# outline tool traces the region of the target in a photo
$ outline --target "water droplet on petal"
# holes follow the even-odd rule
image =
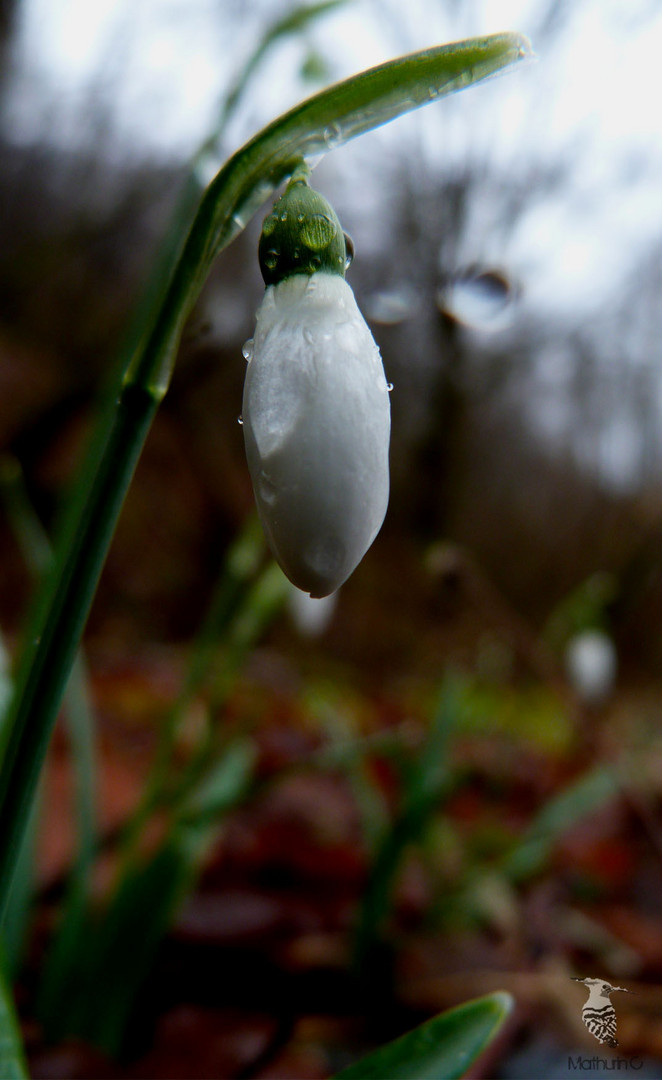
[[[242,349],[242,355],[249,364],[253,357],[254,339],[250,338],[243,344]]]
[[[297,220],[299,224],[303,223],[305,219],[305,214],[301,213],[297,215]]]
[[[261,472],[258,483],[259,493],[264,502],[272,506],[275,502],[277,497],[277,489],[272,479],[267,473]]]
[[[386,388],[389,393],[393,391],[394,387],[394,385],[391,381],[386,384]]]
[[[242,426],[244,422],[243,420],[243,416],[241,415],[238,416],[237,421],[240,426]]]

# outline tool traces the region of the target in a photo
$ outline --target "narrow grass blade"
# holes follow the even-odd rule
[[[450,737],[458,722],[462,706],[461,685],[455,678],[448,678],[443,685],[427,739],[420,753],[404,772],[405,783],[400,810],[394,822],[388,824],[377,852],[362,904],[357,929],[355,945],[355,963],[361,970],[369,960],[372,945],[379,939],[384,921],[390,907],[393,886],[405,852],[411,844],[419,842],[424,827],[438,806],[448,782],[448,767],[447,754]]]
[[[274,44],[283,38],[301,33],[304,29],[324,15],[342,6],[348,0],[322,0],[317,3],[300,5],[276,20],[267,30],[262,39],[244,66],[228,93],[219,119],[217,128],[206,145],[217,143],[227,125],[257,68]]]
[[[11,993],[6,981],[3,969],[2,957],[0,957],[0,1077],[4,1080],[28,1080],[28,1075],[17,1018]]]
[[[501,869],[513,882],[522,881],[540,872],[551,857],[554,846],[563,834],[584,817],[602,806],[617,794],[618,788],[613,771],[607,766],[599,765],[582,776],[548,802],[540,811],[521,840],[502,862]]]
[[[0,937],[6,962],[7,973],[10,978],[15,976],[20,969],[28,940],[32,907],[35,891],[35,858],[38,828],[42,805],[40,789],[38,789],[18,853],[11,891],[0,926]]]
[[[215,838],[223,816],[247,797],[254,783],[256,752],[251,741],[241,738],[230,743],[222,757],[211,767],[196,793],[174,813],[175,820],[167,830],[165,839],[147,861],[136,861],[126,867],[107,909],[94,917],[87,907],[82,911],[72,965],[63,969],[65,977],[57,991],[41,997],[39,1016],[49,1037],[54,1040],[72,1034],[85,1038],[113,1056],[120,1054],[136,997],[154,961],[155,955],[183,900],[193,887],[203,860]]]
[[[177,811],[177,818],[181,825],[199,831],[216,825],[220,817],[239,802],[246,795],[253,777],[257,756],[255,744],[249,739],[239,738],[229,744],[221,758],[212,765],[191,794]]]
[[[70,758],[74,775],[75,792],[76,860],[68,887],[55,943],[45,967],[44,980],[52,984],[55,995],[61,993],[68,950],[80,924],[81,912],[89,886],[89,877],[97,844],[95,790],[96,768],[95,734],[84,662],[80,653],[74,662],[65,694],[66,707],[65,716],[71,751]],[[31,576],[36,581],[45,574],[52,560],[50,541],[29,497],[20,463],[11,454],[3,454],[0,460],[0,496],[11,527]],[[11,894],[3,927],[9,970],[16,970],[25,937],[33,888],[34,850],[39,814],[37,796],[20,850]]]
[[[467,1003],[442,1014],[376,1051],[337,1074],[335,1080],[432,1080],[459,1080],[487,1048],[507,1018],[512,1008],[512,999],[507,993],[496,993]]]
[[[4,825],[0,835],[0,912],[4,909],[11,884],[14,861],[29,814],[33,795],[52,729],[69,675],[123,498],[158,401],[152,392],[129,386],[122,391],[108,428],[103,433],[85,470],[84,482],[66,523],[54,563],[31,618],[30,631],[16,676],[14,698],[8,715],[7,738],[0,774],[0,817]]]

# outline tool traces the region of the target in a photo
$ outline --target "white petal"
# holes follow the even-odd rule
[[[381,528],[389,499],[388,450],[390,431],[389,394],[379,351],[357,306],[350,286],[337,274],[318,273],[311,277],[297,275],[268,288],[258,315],[252,358],[246,372],[242,413],[246,450],[259,514],[270,545],[283,570],[296,586],[318,598],[337,589],[353,571]]]

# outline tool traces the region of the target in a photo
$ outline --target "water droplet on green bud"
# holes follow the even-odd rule
[[[300,231],[300,235],[303,243],[308,247],[317,251],[327,247],[331,242],[335,235],[335,226],[330,217],[326,214],[313,214],[303,223]]]
[[[266,217],[263,223],[262,230],[263,234],[267,236],[271,234],[274,230],[278,221],[277,215],[272,213]]]

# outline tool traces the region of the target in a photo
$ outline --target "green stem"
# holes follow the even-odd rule
[[[98,467],[89,480],[72,529],[65,531],[64,540],[65,557],[57,560],[44,598],[32,623],[34,629],[17,676],[14,711],[10,714],[9,736],[0,777],[0,911],[4,911],[9,893],[13,865],[52,727],[76,652],[118,513],[159,399],[154,393],[134,385],[127,385],[121,393]]]

